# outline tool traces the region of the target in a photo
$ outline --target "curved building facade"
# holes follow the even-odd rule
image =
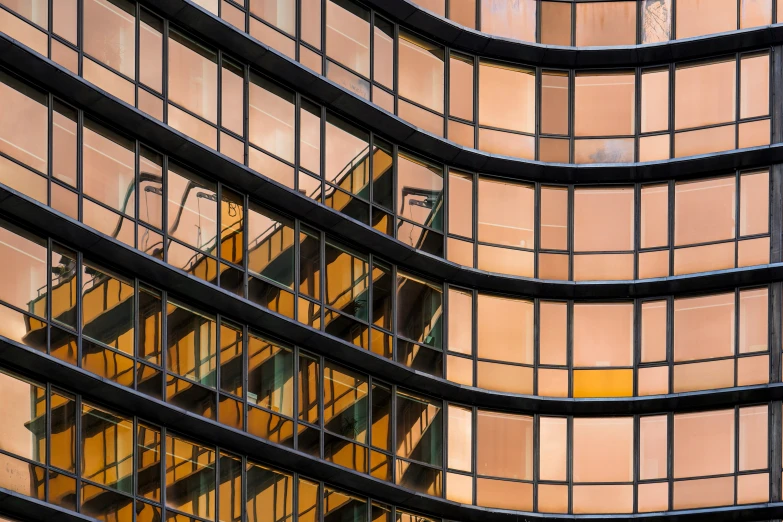
[[[0,521],[207,522],[515,522],[539,520],[771,521],[783,519],[783,22],[783,1],[761,0],[0,0]]]

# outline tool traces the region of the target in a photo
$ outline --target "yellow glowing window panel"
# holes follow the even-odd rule
[[[577,398],[582,397],[621,397],[633,395],[633,369],[613,369],[611,370],[574,370],[573,379],[573,397]]]

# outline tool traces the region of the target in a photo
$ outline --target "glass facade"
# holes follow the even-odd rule
[[[782,0],[388,0],[164,0],[0,0],[0,407],[0,493],[16,500],[0,504],[0,521],[32,522],[35,505],[106,522],[474,522],[479,520],[651,516],[663,519],[774,520],[783,517],[783,429],[780,394],[783,371],[783,160],[781,130]],[[456,25],[541,57],[534,63],[501,59],[491,45],[481,54],[439,31]],[[608,66],[563,65],[563,53],[583,53]],[[339,95],[314,96],[308,85],[324,85]],[[297,81],[264,61],[296,68]],[[394,12],[402,7],[416,14],[412,23]],[[157,132],[136,131],[130,115]]]

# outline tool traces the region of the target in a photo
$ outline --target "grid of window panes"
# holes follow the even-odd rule
[[[447,233],[446,258],[458,264],[491,272],[543,279],[583,281],[647,279],[766,264],[770,262],[771,192],[769,168],[693,180],[627,185],[574,186],[526,183],[450,170],[447,182]]]
[[[355,93],[427,131],[465,146],[500,155],[562,163],[606,163],[660,160],[770,144],[768,48],[694,63],[679,63],[646,68],[591,71],[554,70],[488,60],[451,51],[393,25],[349,0],[326,0],[326,16],[320,17],[320,0],[304,0],[314,4],[303,10],[298,60]],[[5,0],[0,8],[0,29],[121,99],[203,143],[281,183],[334,206],[355,198],[382,205],[383,195],[373,197],[369,174],[368,158],[389,147],[381,143],[369,145],[367,133],[349,123],[322,131],[318,123],[323,110],[249,70],[247,66],[225,53],[198,42],[129,0],[86,0],[82,9],[82,47],[74,47],[77,17],[69,1],[55,3],[50,33],[44,31],[49,21],[34,14],[47,7],[47,0],[36,0],[40,7],[32,12],[17,1]],[[244,29],[246,21],[251,35],[295,58],[297,46],[277,29],[296,33],[294,5],[284,2],[251,2],[249,15],[227,0],[221,0],[222,16]],[[311,39],[327,52],[322,57],[306,45]],[[379,209],[372,222],[378,223],[387,216]],[[341,147],[331,147],[330,137],[342,140]],[[333,151],[332,157],[320,158],[319,151]]]
[[[622,0],[597,1],[563,0],[410,0],[415,4],[464,26],[497,36],[524,41],[563,46],[607,46],[655,43],[769,25],[774,22],[773,10],[777,10],[777,19],[780,20],[783,2],[772,0]],[[208,2],[197,2],[208,8]]]
[[[589,514],[649,512],[763,503],[769,501],[771,432],[778,429],[769,404],[745,405],[715,410],[616,417],[568,417],[512,414],[448,404],[446,419],[436,418],[448,426],[445,497],[465,504],[530,512]],[[0,387],[4,396],[14,398],[1,404],[5,435],[0,441],[0,487],[103,520],[140,521],[157,520],[166,511],[166,520],[200,521],[227,520],[268,520],[274,514],[284,519],[318,520],[317,514],[324,508],[325,520],[391,520],[394,508],[246,458],[222,448],[206,445],[136,417],[123,414],[46,383],[35,382],[4,371],[0,373]],[[396,434],[400,450],[409,450],[409,444],[429,435],[416,427],[419,416],[432,414],[424,408],[406,403],[395,408],[397,419],[410,422],[410,431]],[[443,448],[421,444],[420,451],[442,455]],[[291,505],[294,487],[298,486],[298,510]],[[426,475],[415,474],[416,483],[403,486],[418,487]],[[341,399],[350,402],[356,398],[351,392]]]
[[[501,274],[559,280],[619,280],[642,279],[764,264],[770,262],[769,169],[737,172],[706,179],[631,185],[564,186],[516,181],[456,171],[421,159],[329,115],[300,122],[318,135],[324,126],[326,180],[299,170],[298,185],[304,193],[423,252],[445,257],[460,265]],[[318,269],[296,283],[291,267],[299,255],[330,260],[337,252],[314,250],[322,233],[256,205],[243,194],[178,165],[143,142],[129,139],[13,76],[0,72],[0,138],[0,182],[127,244],[162,259],[175,266],[245,296],[245,271],[264,276],[282,287],[280,296],[255,299],[288,315],[315,325],[321,313],[311,309],[309,320],[295,311],[295,302],[307,306],[327,298],[336,307],[337,294],[329,298],[320,288]],[[389,274],[390,266],[338,245],[346,256],[356,258],[369,278],[370,264]],[[252,252],[278,240],[280,259],[271,265]],[[321,165],[321,155],[315,152],[303,162]],[[350,314],[367,321],[366,311],[356,310]],[[262,284],[251,273],[249,287]]]
[[[0,289],[0,335],[112,381],[226,425],[378,478],[440,495],[442,480],[440,401],[400,389],[240,325],[223,316],[208,313],[135,280],[124,278],[51,241],[47,242],[8,225],[0,228],[0,251],[8,261]],[[401,351],[411,362],[427,358],[413,341],[399,341]],[[417,300],[411,283],[399,280],[400,298]],[[425,317],[416,313],[401,333],[412,332]],[[393,430],[400,444],[393,446]],[[349,320],[333,317],[334,322]]]
[[[380,269],[371,270],[376,276],[369,282],[364,263],[328,240],[306,252],[324,250],[333,261],[324,267],[303,255],[298,272],[325,272],[328,283],[321,287],[328,301],[314,302],[300,294],[300,313],[313,322],[316,311],[326,333],[422,372],[461,384],[500,392],[553,397],[616,397],[645,396],[770,383],[769,335],[772,310],[769,286],[750,287],[702,295],[605,302],[533,300],[448,287],[444,303],[441,285],[428,284],[420,279],[397,271],[396,279]],[[166,400],[196,413],[239,427],[244,426],[243,398],[258,406],[259,389],[243,390],[244,374],[251,375],[269,359],[289,377],[273,383],[290,382],[298,364],[300,381],[305,383],[309,364],[317,376],[331,365],[261,334],[253,334],[229,318],[207,313],[138,281],[118,275],[64,247],[6,224],[0,227],[0,254],[10,262],[0,277],[0,312],[3,316],[0,335],[42,351],[111,380]],[[292,395],[285,406],[268,401],[277,430],[259,435],[293,444]],[[372,312],[367,311],[368,286],[372,286]],[[352,387],[366,390],[368,378]],[[318,386],[302,386],[302,393]],[[392,301],[398,311],[394,320]]]
[[[532,300],[482,293],[450,286],[447,293],[446,378],[456,383],[507,393],[572,398],[646,396],[765,384],[770,383],[770,358],[769,345],[771,306],[769,286],[761,286],[702,295],[605,302],[556,301],[543,299]]]

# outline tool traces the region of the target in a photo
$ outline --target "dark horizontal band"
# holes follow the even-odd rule
[[[583,184],[609,182],[657,181],[672,179],[681,179],[740,168],[750,168],[783,162],[783,149],[780,145],[764,146],[684,158],[641,163],[595,164],[554,164],[492,154],[462,146],[422,130],[386,111],[294,61],[187,0],[140,0],[147,6],[158,11],[204,40],[246,61],[254,67],[295,90],[403,147],[456,168],[523,180]],[[777,41],[783,42],[783,26],[776,29]]]
[[[525,520],[570,521],[583,519],[590,520],[634,521],[638,520],[690,522],[705,521],[734,522],[781,518],[783,514],[783,503],[774,503],[629,515],[556,515],[510,511],[470,506],[421,494],[322,460],[295,450],[289,449],[199,416],[76,368],[54,358],[18,344],[0,340],[0,364],[83,395],[111,408],[133,413],[146,420],[183,433],[197,434],[201,441],[245,455],[255,460],[302,474],[314,479],[336,484],[362,495],[391,504],[461,522],[521,522]],[[55,520],[84,521],[85,517],[74,514],[72,518],[58,508],[48,506],[0,489],[0,511],[26,517],[29,511],[40,510],[39,514],[33,514],[32,521]],[[57,515],[52,518],[40,518],[45,514]]]
[[[211,284],[91,229],[68,217],[5,187],[0,187],[0,215],[88,254],[90,259],[159,287],[210,311],[223,314],[249,326],[306,348],[335,361],[419,392],[440,397],[445,400],[485,408],[528,413],[569,414],[628,414],[694,410],[783,399],[783,383],[642,397],[572,399],[501,393],[462,385],[424,373],[357,347],[348,342],[278,314]],[[739,274],[767,274],[771,280],[783,278],[783,264],[772,268],[759,268],[733,272]]]
[[[404,26],[419,32],[454,49],[487,58],[548,67],[577,68],[604,67],[634,67],[714,56],[722,53],[742,51],[783,42],[783,24],[772,25],[669,41],[638,45],[578,47],[549,45],[516,40],[486,33],[468,28],[421,8],[408,0],[361,0],[367,5]]]

